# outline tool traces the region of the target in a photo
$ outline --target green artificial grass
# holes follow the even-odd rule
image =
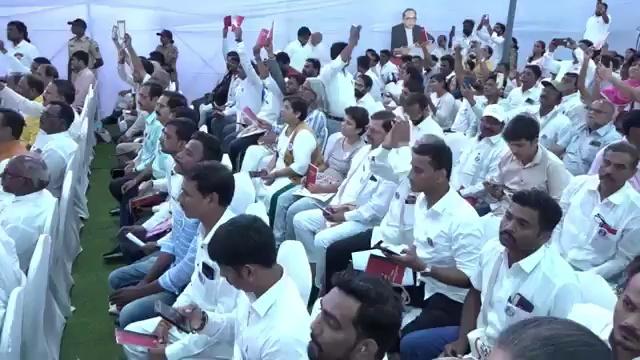
[[[92,166],[88,196],[88,201],[90,218],[86,222],[81,234],[81,243],[83,250],[75,262],[73,269],[74,286],[72,290],[72,301],[75,311],[67,322],[63,337],[60,358],[62,360],[111,360],[123,358],[120,346],[114,343],[114,318],[107,313],[109,292],[107,278],[111,270],[115,269],[118,265],[108,265],[103,262],[101,254],[113,249],[115,236],[118,230],[118,217],[111,217],[108,212],[117,204],[108,191],[108,186],[110,179],[110,170],[114,163],[114,144],[98,144],[96,148],[96,154]]]

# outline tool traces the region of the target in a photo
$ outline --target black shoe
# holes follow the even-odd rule
[[[114,249],[106,253],[102,254],[103,260],[108,260],[113,261],[122,259],[124,256],[118,245]]]
[[[112,216],[118,216],[120,213],[120,207],[117,207],[112,209],[108,213]]]

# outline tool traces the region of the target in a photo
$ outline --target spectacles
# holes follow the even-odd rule
[[[405,17],[405,20],[417,20],[417,17]]]
[[[587,107],[587,110],[593,112],[597,114],[609,114],[609,112],[604,110],[598,109],[591,107]]]

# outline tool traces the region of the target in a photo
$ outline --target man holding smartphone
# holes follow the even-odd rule
[[[207,248],[216,230],[235,215],[228,207],[233,197],[235,186],[233,174],[224,165],[214,161],[208,161],[197,164],[184,178],[179,201],[187,218],[197,219],[202,223],[193,245],[195,249],[194,268],[190,282],[176,300],[172,307],[177,308],[196,305],[203,310],[223,316],[230,316],[237,306],[239,291],[222,278],[219,265],[208,257]],[[129,324],[125,330],[156,335],[161,346],[151,349],[126,345],[124,351],[128,359],[165,359],[210,358],[231,358],[233,351],[232,344],[227,342],[212,344],[211,336],[195,333],[184,333],[165,320],[158,317]]]
[[[597,0],[596,5],[595,13],[587,20],[583,39],[587,39],[591,41],[597,49],[600,49],[606,41],[609,34],[609,28],[611,24],[611,17],[608,13],[608,4],[603,2],[602,0]]]

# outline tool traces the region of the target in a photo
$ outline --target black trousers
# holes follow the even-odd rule
[[[329,292],[333,286],[331,282],[332,276],[336,273],[346,270],[349,266],[351,259],[351,255],[353,252],[362,251],[370,249],[370,243],[373,229],[370,229],[342,240],[336,242],[330,245],[327,249],[325,263],[325,286],[326,292]]]
[[[230,142],[229,147],[229,152],[228,152],[230,160],[233,166],[233,171],[238,172],[241,167],[245,152],[249,146],[257,144],[258,140],[263,134],[257,134],[239,138],[237,138]]]
[[[122,193],[122,185],[128,181],[133,179],[139,174],[136,172],[132,172],[121,177],[112,179],[109,185],[109,189],[112,195],[120,204],[120,227],[133,225],[135,220],[129,208],[129,200],[130,200],[138,195],[138,187],[134,187],[130,189],[125,193]]]
[[[460,325],[463,305],[462,303],[455,301],[440,293],[436,293],[424,301],[423,309],[419,316],[403,328],[401,332],[403,336],[415,331],[448,326],[456,326]]]

